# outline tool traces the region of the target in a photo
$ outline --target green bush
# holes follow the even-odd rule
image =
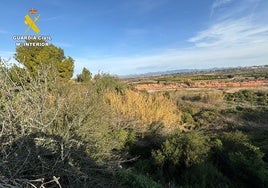
[[[224,119],[221,116],[215,109],[211,109],[203,108],[205,109],[201,109],[198,113],[196,113],[193,117],[195,121],[200,127],[209,126],[218,126],[222,124]]]
[[[267,105],[268,103],[268,92],[266,91],[260,91],[246,90],[242,90],[234,93],[225,93],[224,98],[226,101],[240,103],[248,103],[252,105]]]
[[[118,77],[117,76],[113,76],[109,74],[103,73],[98,73],[100,74],[95,75],[93,80],[94,82],[94,84],[99,94],[106,91],[114,91],[122,93],[126,87],[124,83],[120,81]]]
[[[263,160],[264,155],[259,148],[251,144],[247,136],[242,133],[237,131],[232,133],[225,133],[221,136],[222,144],[223,145],[219,145],[217,152],[217,162],[222,170],[223,170],[224,174],[230,178],[235,186],[250,187],[266,187],[268,182],[267,183],[268,177],[267,164]]]
[[[221,188],[226,188],[230,187],[230,182],[227,177],[224,176],[215,166],[210,163],[203,163],[199,165],[198,165],[186,170],[183,174],[182,177],[182,182],[181,186],[187,188],[216,188],[214,187]]]
[[[161,185],[160,185],[154,181],[149,178],[146,177],[142,175],[138,175],[128,171],[120,171],[116,173],[116,177],[121,183],[123,185],[129,188],[161,188]]]
[[[156,150],[152,151],[152,155],[156,163],[160,168],[160,169],[165,176],[170,179],[177,178],[183,170],[183,169],[187,168],[203,163],[206,159],[208,155],[210,148],[208,144],[208,138],[196,132],[192,131],[193,132],[184,132],[186,133],[178,132],[176,133],[166,140],[162,145],[161,149]]]
[[[181,119],[182,123],[186,123],[192,125],[195,123],[195,122],[191,114],[186,112],[182,113],[182,121]]]

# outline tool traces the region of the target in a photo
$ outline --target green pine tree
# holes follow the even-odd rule
[[[42,73],[43,68],[50,68],[54,71],[53,75],[50,76],[55,76],[59,79],[64,80],[68,80],[72,77],[74,69],[74,61],[71,57],[67,57],[64,55],[64,51],[60,48],[57,47],[52,44],[48,45],[50,46],[20,46],[16,48],[15,59],[25,67],[32,75],[36,75],[41,72]],[[27,42],[43,42],[45,41],[37,40],[27,40]]]

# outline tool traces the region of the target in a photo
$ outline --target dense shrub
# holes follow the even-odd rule
[[[206,159],[210,148],[207,142],[208,142],[207,137],[204,136],[198,133],[193,131],[194,132],[188,132],[184,133],[180,132],[176,133],[166,140],[162,145],[161,149],[153,151],[152,155],[156,163],[159,167],[161,171],[163,171],[164,176],[171,179],[176,179],[184,169],[203,163]]]
[[[252,105],[267,105],[268,103],[268,92],[262,91],[244,90],[239,91],[234,93],[225,93],[224,99],[231,102],[242,103],[248,103]]]
[[[126,87],[124,83],[120,81],[118,77],[117,76],[113,76],[109,74],[103,73],[99,73],[94,76],[93,82],[99,94],[103,94],[103,92],[110,91],[123,92]]]
[[[209,163],[202,163],[202,164],[186,169],[182,176],[181,186],[187,188],[187,187],[196,188],[216,188],[214,187],[221,188],[226,188],[230,187],[230,183],[229,179],[222,174],[213,164]]]
[[[127,136],[122,136],[122,130],[110,121],[111,117],[110,108],[104,102],[103,98],[92,85],[79,85],[67,83],[60,83],[47,79],[46,74],[40,74],[40,77],[32,77],[28,75],[29,82],[21,81],[19,85],[14,83],[10,77],[5,67],[1,67],[1,86],[0,90],[1,96],[0,127],[1,131],[0,143],[0,175],[10,179],[27,179],[31,180],[38,179],[50,180],[54,176],[60,178],[59,183],[64,186],[81,187],[87,187],[91,185],[102,176],[100,172],[109,172],[108,168],[112,169],[120,163],[119,157],[119,153],[127,140]]]
[[[232,133],[225,133],[221,136],[222,144],[218,145],[217,154],[217,160],[219,165],[222,170],[233,182],[234,186],[251,187],[266,187],[268,178],[267,164],[263,160],[264,155],[259,148],[251,144],[247,136],[240,132],[234,132]]]
[[[122,184],[123,185],[130,188],[161,188],[161,185],[160,185],[154,181],[149,178],[142,175],[137,175],[131,172],[125,171],[118,171],[120,172],[116,173],[116,176]]]

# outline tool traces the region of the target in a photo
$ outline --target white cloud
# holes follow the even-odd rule
[[[212,16],[210,17],[214,16],[214,14],[217,8],[221,7],[226,4],[230,3],[232,0],[215,0],[212,5],[211,8],[210,16]]]
[[[237,48],[238,47],[220,48],[199,48],[195,47],[188,49],[167,51],[157,55],[153,55],[133,57],[111,58],[96,60],[80,59],[76,59],[76,72],[81,72],[82,67],[88,67],[93,73],[97,73],[100,70],[111,73],[122,75],[161,71],[179,69],[197,69],[219,67],[247,66],[252,65],[261,65],[268,64],[268,56],[267,51],[268,47],[268,43],[263,42],[256,45],[250,45]]]
[[[212,5],[212,10],[222,6],[231,2],[232,1],[234,0],[215,0]]]
[[[141,56],[95,59],[90,60],[82,58],[77,58],[76,63],[77,71],[80,72],[83,67],[88,67],[93,73],[97,73],[100,70],[121,75],[132,74],[179,69],[197,69],[217,67],[227,67],[240,66],[261,65],[268,64],[268,55],[267,51],[268,47],[268,20],[264,21],[260,21],[259,14],[262,14],[257,7],[262,0],[217,0],[211,5],[211,10],[213,13],[212,24],[207,28],[198,32],[195,36],[191,37],[188,41],[193,46],[188,48],[165,50],[157,54],[145,55]],[[134,34],[141,32],[133,30]],[[268,7],[264,8],[261,9],[267,11]]]
[[[200,32],[195,36],[189,39],[189,42],[193,42],[197,47],[223,47],[238,46],[257,45],[260,43],[268,42],[268,25],[258,25],[248,21],[247,19],[240,19],[238,20],[229,20],[216,24],[205,30]]]
[[[213,22],[214,21],[222,21],[228,19],[237,19],[246,17],[250,20],[255,13],[256,9],[262,0],[215,0],[211,7],[210,15]]]

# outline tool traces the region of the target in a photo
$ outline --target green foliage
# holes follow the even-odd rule
[[[33,46],[30,47],[26,46],[21,46],[16,48],[15,59],[20,63],[26,67],[29,72],[33,75],[35,75],[39,72],[42,72],[44,67],[54,67],[56,71],[56,75],[58,79],[62,79],[67,80],[71,78],[73,74],[74,68],[74,60],[70,57],[65,57],[64,52],[62,49],[51,44],[48,46],[37,47]],[[26,41],[29,42],[42,42],[44,41],[29,40],[31,41]],[[52,76],[54,75],[49,75]]]
[[[137,161],[134,165],[135,169],[136,169],[141,173],[145,174],[149,174],[153,177],[157,177],[154,179],[157,179],[158,178],[160,174],[158,172],[157,168],[154,163],[154,159],[153,161],[152,158],[147,158],[149,159],[143,159],[137,160]]]
[[[22,78],[23,80],[22,75],[25,74],[25,70],[24,69],[17,66],[18,65],[13,65],[8,72],[9,72],[10,79],[17,84],[19,84],[22,80]]]
[[[116,173],[117,180],[118,179],[125,187],[132,188],[160,188],[161,186],[157,183],[149,178],[146,177],[142,175],[137,175],[131,172],[125,171],[120,171]]]
[[[203,108],[197,113],[193,116],[193,117],[199,127],[210,127],[215,126],[213,127],[219,126],[223,123],[223,119],[219,113],[215,110],[207,108]]]
[[[185,170],[185,172],[183,172],[181,184],[183,188],[216,188],[214,187],[221,188],[226,188],[230,187],[230,182],[227,177],[224,176],[213,164],[209,163],[203,163],[201,164]]]
[[[120,81],[118,77],[110,75],[110,74],[101,73],[94,75],[94,79],[95,83],[94,84],[96,88],[99,93],[107,91],[112,91],[123,92],[123,91],[125,88],[125,84],[124,84]]]
[[[207,159],[208,153],[210,149],[207,142],[207,137],[204,136],[196,132],[192,131],[193,132],[188,132],[182,133],[180,132],[176,133],[169,138],[162,144],[161,149],[156,150],[152,151],[152,155],[156,163],[160,168],[165,177],[169,179],[174,179],[178,180],[177,176],[184,171],[182,170],[193,166],[198,165],[202,163]]]
[[[252,108],[246,107],[236,106],[236,108],[225,109],[221,111],[222,114],[226,116],[236,116],[238,120],[239,117],[240,122],[243,121],[247,123],[252,122],[262,125],[266,124],[268,121],[268,108],[266,107],[262,107]]]
[[[246,90],[242,90],[234,93],[225,93],[225,97],[224,95],[225,100],[230,101],[228,102],[244,103],[248,103],[252,105],[268,105],[268,92],[266,91],[260,91]]]
[[[222,146],[218,147],[217,155],[218,161],[225,174],[233,181],[236,186],[251,187],[264,187],[267,185],[268,175],[267,166],[263,160],[264,155],[259,148],[251,144],[247,136],[242,133],[237,131],[232,133],[224,133],[221,138],[222,142]]]
[[[85,83],[91,81],[92,77],[92,74],[89,70],[84,67],[81,74],[77,75],[77,81],[80,82],[84,82]]]
[[[144,163],[148,164],[144,166],[144,170],[149,173],[149,171],[150,171],[154,168],[152,164],[151,153],[152,150],[159,149],[161,144],[165,139],[163,136],[163,124],[159,122],[153,122],[149,127],[149,129],[142,135],[141,135],[137,133],[135,135],[135,139],[131,140],[132,141],[128,143],[128,151],[130,155],[134,157],[139,156],[140,160],[135,163],[139,166],[138,164]],[[137,168],[140,170],[142,169]]]
[[[182,113],[182,122],[184,123],[191,124],[191,125],[195,124],[195,122],[191,114],[187,112],[183,112],[185,113]]]
[[[190,94],[190,95],[188,94],[184,96],[182,96],[182,99],[188,101],[197,102],[202,101],[200,102],[211,103],[215,102],[220,101],[221,98],[222,100],[222,93],[218,92],[201,92],[197,94]]]
[[[246,130],[248,135],[249,135],[250,139],[252,140],[253,144],[259,147],[260,147],[261,151],[263,151],[265,155],[263,159],[267,164],[268,162],[268,138],[267,140],[268,130],[266,129],[261,129],[249,128],[249,130]]]

